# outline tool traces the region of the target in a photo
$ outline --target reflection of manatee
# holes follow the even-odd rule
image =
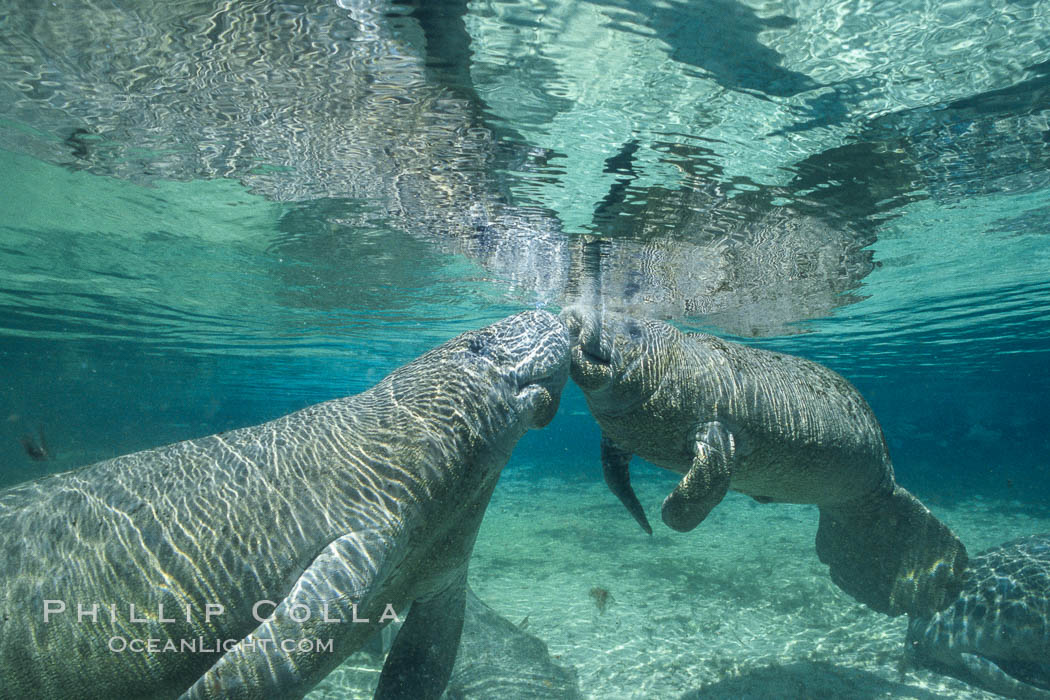
[[[874,609],[888,614],[931,613],[944,607],[958,594],[967,554],[960,540],[911,494],[896,483],[882,431],[869,406],[851,384],[832,370],[804,359],[735,344],[706,334],[685,335],[669,324],[574,306],[564,312],[572,341],[571,376],[583,391],[592,414],[602,429],[602,463],[607,483],[643,527],[651,532],[644,512],[629,483],[628,466],[633,454],[684,476],[664,502],[662,514],[666,525],[683,532],[696,527],[732,488],[763,502],[813,503],[819,507],[820,517],[816,540],[817,552],[838,587]]]
[[[570,282],[575,299],[636,315],[669,318],[699,318],[730,333],[748,337],[798,332],[797,322],[829,315],[835,308],[861,299],[852,293],[874,266],[871,250],[866,249],[876,238],[847,224],[836,214],[834,224],[827,217],[828,208],[771,187],[727,197],[712,176],[718,173],[710,152],[663,144],[658,147],[674,149],[674,160],[683,170],[683,184],[674,190],[656,186],[641,190],[626,188],[635,176],[633,157],[638,145],[630,141],[615,157],[608,159],[606,172],[622,176],[595,212],[594,226],[604,237],[585,244]],[[807,210],[774,204],[778,199],[795,201]]]
[[[428,55],[433,49],[469,56],[469,46],[434,47],[434,36],[446,28],[424,26],[380,0],[352,3],[348,10],[329,3],[309,7],[274,5],[261,14],[257,4],[194,0],[188,3],[153,4],[126,11],[117,6],[85,2],[62,8],[28,2],[5,18],[5,56],[17,56],[14,62],[0,61],[0,118],[33,129],[0,128],[0,146],[69,167],[140,182],[218,178],[237,179],[254,192],[280,202],[367,201],[372,206],[329,213],[334,224],[367,229],[390,225],[427,241],[443,252],[466,255],[511,287],[550,300],[565,287],[569,246],[555,219],[542,209],[511,206],[499,170],[529,170],[538,150],[501,140],[482,124],[479,102],[466,91],[431,82],[429,66],[446,60]]]
[[[630,200],[595,226],[607,246],[600,266],[592,270],[586,243],[565,233],[551,211],[513,201],[511,185],[550,180],[547,153],[485,123],[483,105],[469,84],[470,35],[461,25],[466,2],[431,13],[422,2],[407,15],[380,1],[304,8],[276,5],[261,16],[256,5],[195,0],[189,3],[155,4],[128,12],[113,4],[85,3],[63,8],[26,2],[5,19],[8,63],[0,62],[0,119],[33,129],[0,128],[0,145],[62,165],[132,180],[235,178],[255,193],[324,213],[319,225],[277,241],[282,253],[325,267],[331,236],[395,228],[444,253],[462,255],[484,267],[483,277],[498,281],[497,291],[549,303],[576,296],[575,281],[600,275],[603,297],[622,308],[670,318],[699,317],[732,333],[751,335],[785,332],[793,322],[825,315],[849,297],[871,265],[858,251],[867,243],[814,217],[771,206],[767,201],[744,205],[691,184],[676,190],[650,189],[641,208]],[[340,289],[347,277],[335,270],[312,287]],[[412,258],[399,261],[411,273],[418,267]],[[617,230],[613,220],[629,224],[626,231]],[[325,245],[305,240],[313,232]]]
[[[463,620],[467,565],[488,499],[516,442],[528,429],[545,425],[554,415],[568,371],[568,338],[561,320],[546,312],[530,311],[455,338],[401,368],[361,394],[316,405],[264,424],[139,452],[0,491],[0,698],[173,697],[195,698],[300,697],[387,621],[385,613],[413,605],[386,661],[377,697],[437,698],[449,678]],[[129,644],[127,653],[112,652],[114,639]],[[104,611],[88,618],[77,614],[94,606]],[[135,640],[159,640],[135,652]],[[197,651],[179,651],[200,639]],[[65,608],[47,621],[43,612]]]
[[[1013,540],[972,557],[964,579],[963,590],[954,605],[929,617],[915,617],[909,623],[906,652],[914,661],[1008,697],[1023,699],[1050,700],[1050,533]]]
[[[597,289],[580,293],[590,303],[599,298],[605,307],[635,314],[675,319],[697,318],[739,336],[764,336],[798,331],[789,324],[830,314],[836,308],[860,299],[850,293],[872,268],[869,251],[863,250],[864,243],[847,231],[835,229],[815,217],[783,209],[772,209],[753,220],[738,222],[724,234],[686,229],[678,236],[645,240],[616,238],[598,243],[599,252],[588,266],[599,281]]]

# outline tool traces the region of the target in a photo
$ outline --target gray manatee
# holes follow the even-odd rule
[[[1017,539],[980,553],[972,558],[964,580],[962,593],[952,606],[931,616],[913,617],[909,623],[906,652],[913,661],[950,674],[1007,697],[1029,700],[1050,700],[1050,533]]]
[[[732,488],[762,501],[818,504],[821,518],[815,543],[837,586],[873,609],[892,615],[931,613],[949,604],[960,592],[967,556],[962,542],[909,492],[897,485],[881,428],[867,403],[850,383],[832,370],[800,358],[734,344],[706,334],[686,335],[664,322],[632,318],[587,307],[571,307],[563,312],[572,340],[570,375],[583,391],[591,412],[602,429],[602,464],[607,483],[647,532],[652,530],[629,483],[628,464],[633,454],[685,476],[663,504],[662,517],[667,525],[682,532],[695,528]]]
[[[364,393],[318,404],[264,424],[139,452],[0,491],[0,698],[292,698],[301,696],[390,619],[390,611],[412,607],[384,664],[376,698],[438,698],[450,677],[463,622],[467,564],[489,497],[516,442],[529,429],[547,424],[555,413],[568,372],[568,333],[558,316],[532,310],[457,337],[395,371]]]

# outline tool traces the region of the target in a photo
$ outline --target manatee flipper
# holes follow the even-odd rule
[[[671,528],[681,532],[693,530],[725,496],[730,484],[734,442],[731,434],[719,421],[702,424],[696,434],[695,454],[690,469],[672,492],[665,500],[662,507],[662,520]]]
[[[609,438],[603,434],[601,442],[601,459],[604,478],[609,488],[619,499],[647,534],[652,535],[652,530],[645,513],[630,483],[629,468],[629,463],[632,457],[631,453],[620,448]]]
[[[461,577],[439,594],[424,600],[414,601],[406,619],[397,636],[384,664],[374,700],[437,700],[442,694],[452,673],[463,627],[466,597],[466,574],[465,566]]]
[[[904,614],[927,617],[944,608],[956,599],[962,588],[962,575],[968,560],[965,547],[949,528],[936,519],[922,503],[906,490],[896,485],[889,494],[833,507],[821,506],[816,543],[819,560],[829,566],[833,582],[844,591],[875,610],[893,616]]]
[[[254,700],[260,697],[301,697],[343,660],[352,649],[344,649],[347,634],[366,634],[379,628],[376,619],[367,624],[354,621],[354,604],[365,610],[372,601],[376,587],[401,558],[396,543],[386,533],[371,530],[352,532],[333,541],[313,560],[269,617],[229,650],[181,696],[179,700]],[[329,651],[303,650],[295,643],[289,652],[282,647],[281,640],[334,642]],[[294,618],[304,617],[301,606],[311,613],[302,623]],[[260,617],[270,611],[264,607],[259,610]]]

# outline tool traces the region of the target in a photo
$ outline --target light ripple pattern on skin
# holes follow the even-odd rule
[[[9,488],[0,495],[0,698],[177,698],[288,698],[301,696],[375,632],[388,603],[399,611],[414,603],[381,675],[377,697],[437,697],[447,681],[462,625],[467,562],[488,500],[515,443],[529,429],[546,425],[554,416],[568,372],[568,336],[561,319],[545,311],[528,311],[453,339],[395,371],[362,394],[314,405],[268,423],[143,451]],[[114,653],[108,644],[115,638],[173,640],[233,640],[232,648],[206,653]],[[329,653],[280,648],[278,641],[332,639]],[[44,622],[45,600],[63,601],[66,610]],[[77,618],[78,607],[98,606],[98,616]],[[261,609],[262,624],[252,614],[259,601],[274,601]],[[205,615],[208,604],[223,605],[223,614]],[[370,624],[350,622],[355,613]]]
[[[647,533],[653,532],[629,481],[629,462],[634,454],[684,477],[663,503],[662,516],[666,525],[683,532],[695,528],[732,488],[762,502],[813,503],[821,509],[816,548],[837,586],[873,609],[890,614],[933,612],[947,606],[958,595],[967,558],[963,543],[909,492],[896,484],[886,443],[877,419],[858,391],[842,376],[809,360],[735,344],[707,334],[686,335],[667,323],[609,312],[592,306],[573,306],[562,312],[572,340],[570,377],[579,385],[602,432],[602,465],[607,483]]]
[[[1050,532],[1016,539],[978,554],[971,560],[960,596],[950,607],[931,616],[912,618],[909,623],[906,648],[909,659],[1008,697],[1029,700],[1050,700]]]

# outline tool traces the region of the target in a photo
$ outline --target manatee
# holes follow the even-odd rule
[[[910,660],[1005,696],[1014,698],[1050,700],[1050,537],[1048,533],[1013,540],[974,556],[964,578],[962,593],[952,606],[931,616],[915,616],[909,622],[906,651]]]
[[[492,698],[507,698],[537,700],[582,700],[576,669],[555,664],[544,641],[526,632],[524,623],[516,625],[502,616],[478,597],[468,584],[461,641],[452,672],[442,700],[488,700]],[[398,625],[394,622],[384,628],[365,647],[374,654],[384,653],[389,649]]]
[[[412,606],[385,663],[376,692],[378,698],[437,698],[449,679],[463,623],[467,563],[490,495],[516,442],[529,429],[546,425],[555,413],[568,372],[568,335],[559,317],[537,309],[458,336],[397,370],[363,393],[318,404],[264,424],[138,452],[0,491],[0,698],[292,698],[301,696],[410,602]]]
[[[816,545],[820,560],[829,566],[832,579],[845,592],[876,610],[890,615],[931,613],[949,604],[960,593],[967,556],[962,542],[910,493],[897,484],[880,424],[858,391],[840,375],[818,364],[800,358],[731,343],[707,334],[686,335],[666,323],[575,306],[563,311],[572,341],[570,377],[579,385],[602,432],[601,458],[606,482],[647,532],[652,531],[629,481],[629,462],[634,453],[654,464],[685,475],[663,504],[662,520],[674,530],[689,531],[698,525],[732,488],[762,502],[816,503],[820,514]]]

